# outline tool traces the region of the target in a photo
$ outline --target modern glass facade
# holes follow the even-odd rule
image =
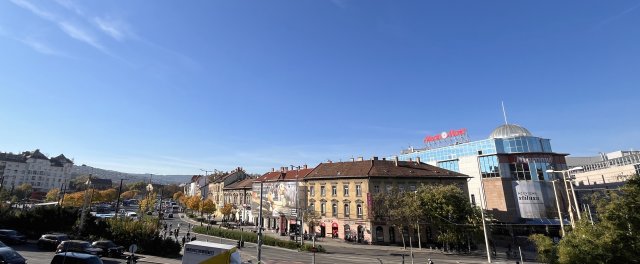
[[[402,154],[398,156],[398,160],[415,160],[419,157],[423,163],[435,163],[439,167],[453,171],[460,172],[459,161],[459,157],[474,156],[478,156],[478,160],[481,174],[483,178],[506,177],[510,177],[515,180],[535,180],[542,181],[551,179],[545,171],[553,168],[557,170],[563,165],[554,165],[547,162],[534,161],[505,163],[502,169],[497,154],[551,153],[552,150],[549,139],[530,136],[521,136],[509,138],[492,138],[444,147],[435,149],[421,150],[416,150],[412,152]]]

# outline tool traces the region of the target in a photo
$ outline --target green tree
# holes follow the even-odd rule
[[[387,221],[392,226],[400,231],[403,245],[406,249],[405,232],[405,227],[410,227],[415,228],[418,221],[423,213],[418,196],[413,192],[403,192],[396,188],[393,188],[387,192],[377,194],[374,198],[374,207],[375,209],[373,217],[379,221]]]
[[[478,208],[470,204],[467,193],[455,185],[423,185],[418,188],[417,193],[420,200],[420,207],[423,211],[423,219],[439,231],[437,237],[439,241],[448,244],[462,244],[467,242],[470,235],[481,229],[481,215]]]
[[[556,264],[558,259],[557,252],[557,248],[553,242],[551,238],[541,234],[534,234],[529,236],[529,240],[531,240],[536,246],[538,260],[543,263]]]
[[[32,191],[32,187],[31,185],[27,183],[22,183],[24,184],[19,185],[14,191],[19,199],[26,199],[30,198]]]

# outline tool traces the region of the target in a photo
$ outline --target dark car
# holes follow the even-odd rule
[[[108,240],[103,240],[99,241],[96,241],[92,243],[92,247],[99,248],[103,250],[103,256],[116,257],[121,257],[124,252],[124,247],[116,244],[112,241]]]
[[[4,229],[0,229],[0,241],[1,241],[8,244],[21,244],[26,243],[26,237],[18,232],[14,230]]]
[[[63,241],[69,240],[69,238],[66,234],[62,234],[53,233],[49,234],[45,234],[40,237],[37,243],[38,248],[43,249],[51,249],[55,250],[59,244]]]
[[[70,252],[62,252],[64,253],[59,253],[54,256],[50,263],[53,264],[103,264],[102,260],[98,257],[94,255],[84,253]]]
[[[21,256],[21,255],[11,248],[9,247],[0,247],[0,263],[5,264],[26,264],[26,259]]]
[[[94,248],[90,243],[86,241],[76,240],[67,240],[60,243],[57,248],[56,253],[66,252],[70,252],[85,253],[98,256],[102,255],[103,251],[99,248]]]

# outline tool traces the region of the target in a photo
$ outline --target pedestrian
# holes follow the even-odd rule
[[[186,240],[186,239],[183,235],[182,240],[182,244],[184,247]]]
[[[429,257],[428,262],[428,264],[434,264],[434,263]]]
[[[196,240],[196,236],[194,235],[191,239],[191,241],[195,241]]]

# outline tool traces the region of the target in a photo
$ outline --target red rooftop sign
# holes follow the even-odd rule
[[[446,139],[448,139],[456,137],[466,136],[467,131],[466,127],[461,129],[455,130],[451,130],[447,132],[446,131],[434,136],[426,136],[424,139],[424,143],[429,143]]]

